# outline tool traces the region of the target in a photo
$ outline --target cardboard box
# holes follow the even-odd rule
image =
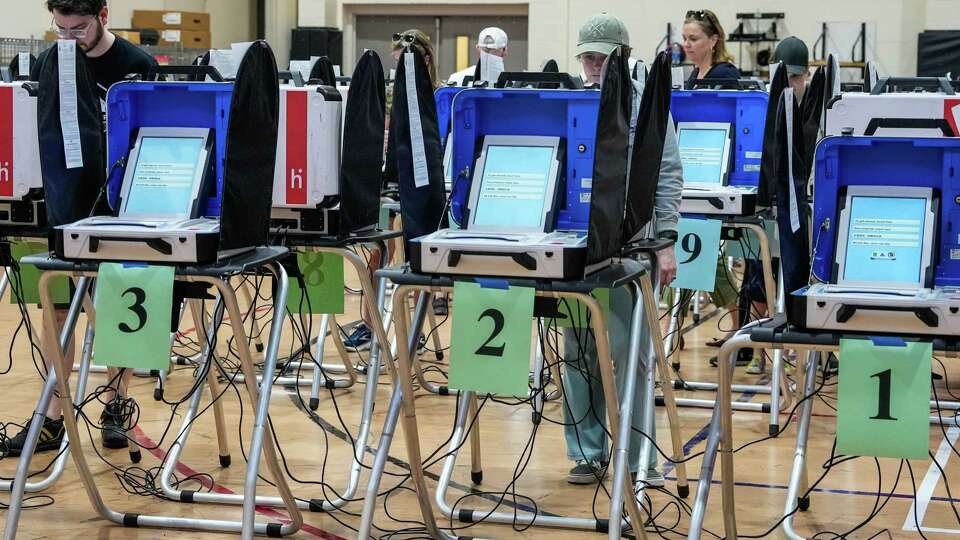
[[[132,24],[133,28],[148,28],[160,30],[167,29],[173,29],[197,31],[210,31],[210,17],[208,13],[178,11],[140,10],[133,10]]]
[[[115,35],[124,39],[132,43],[137,45],[141,44],[141,39],[140,32],[136,31],[126,30],[111,30]]]
[[[211,48],[211,33],[208,31],[197,31],[185,30],[167,29],[165,30],[160,30],[160,38],[159,45],[164,46],[181,46],[185,48],[206,49]]]

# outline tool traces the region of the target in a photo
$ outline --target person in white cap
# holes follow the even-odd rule
[[[451,75],[448,80],[448,84],[459,86],[463,86],[466,78],[471,77],[476,81],[482,80],[493,84],[504,70],[503,60],[508,56],[508,37],[505,31],[497,27],[488,27],[481,31],[475,48],[479,56],[478,63]]]

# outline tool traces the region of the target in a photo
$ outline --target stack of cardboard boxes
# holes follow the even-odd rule
[[[142,10],[133,10],[132,26],[136,29],[152,29],[158,32],[160,37],[159,46],[181,46],[185,48],[202,49],[207,49],[211,48],[210,15],[207,13],[176,11]]]

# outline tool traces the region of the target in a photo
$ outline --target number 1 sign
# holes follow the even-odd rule
[[[837,434],[837,452],[842,454],[898,458],[922,459],[928,457],[932,345],[928,342],[916,342],[904,343],[900,346],[879,346],[862,339],[842,339],[840,344]]]
[[[108,366],[157,370],[168,369],[170,360],[171,334],[170,327],[174,271],[173,267],[161,266],[138,266],[132,267],[116,263],[101,263],[98,273],[95,298],[96,322],[94,344],[95,364]]]
[[[528,389],[528,381],[534,299],[534,290],[530,288],[512,287],[505,289],[483,288],[476,283],[458,282],[454,285],[449,383],[450,388],[503,395],[526,396]]]

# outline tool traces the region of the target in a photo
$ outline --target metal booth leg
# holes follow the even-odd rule
[[[15,537],[25,493],[39,491],[50,487],[62,474],[67,456],[65,450],[69,443],[69,437],[64,437],[53,471],[43,480],[37,483],[28,483],[30,464],[36,449],[48,405],[54,394],[54,388],[57,383],[57,370],[51,365],[32,418],[13,482],[4,481],[3,490],[12,492],[6,520],[4,539],[11,539]],[[85,277],[79,280],[62,330],[59,336],[59,345],[63,350],[72,338],[83,301],[89,287],[90,279]],[[81,371],[78,378],[78,391],[77,402],[82,401],[89,372],[90,356],[92,348],[93,326],[88,320],[81,359]],[[71,416],[74,409],[71,402],[63,411],[64,417]],[[42,331],[43,337],[53,337],[46,335],[51,332],[45,326]],[[53,309],[44,309],[45,319],[48,312],[52,318]],[[53,304],[45,299],[43,305],[52,306]],[[7,279],[6,271],[3,278],[5,284]],[[45,355],[49,363],[53,359]]]
[[[386,417],[368,482],[358,534],[358,538],[365,540],[371,537],[378,492],[401,411],[402,390],[396,367],[391,366],[390,370],[394,384]],[[396,335],[406,337],[398,341],[406,341],[407,361],[409,368],[409,351],[416,347],[430,301],[430,294],[426,293],[421,294],[417,302],[412,323],[406,324],[406,299],[401,297],[401,287],[397,287],[393,294],[394,313],[398,322]],[[408,334],[400,334],[401,325]],[[409,370],[403,373],[409,378]],[[403,324],[398,323],[403,319]],[[407,328],[413,329],[407,332]]]
[[[809,506],[809,498],[803,496],[808,488],[806,453],[813,407],[813,401],[808,399],[801,405],[795,452],[784,510],[785,519],[782,524],[782,529],[785,536],[792,540],[802,540],[804,537],[796,532],[793,525],[793,514],[798,507],[802,511],[806,511]],[[813,393],[816,386],[816,377],[820,354],[816,352],[809,352],[806,356],[806,361],[801,360],[798,356],[798,374],[803,373],[805,396]],[[800,369],[803,363],[805,372]]]
[[[672,459],[675,465],[677,492],[681,498],[686,498],[689,493],[689,488],[686,469],[686,464],[683,460],[684,456],[682,433],[677,407],[670,379],[671,373],[667,365],[666,355],[663,346],[663,340],[659,334],[660,330],[655,292],[649,274],[640,279],[640,294],[643,299],[646,322],[654,351],[648,368],[651,373],[651,378],[655,378],[657,369],[659,370],[661,387],[670,430],[673,453]],[[648,413],[651,426],[653,421],[653,407],[651,406]],[[654,393],[652,389],[647,395],[653,400]],[[641,457],[641,464],[645,463]]]

